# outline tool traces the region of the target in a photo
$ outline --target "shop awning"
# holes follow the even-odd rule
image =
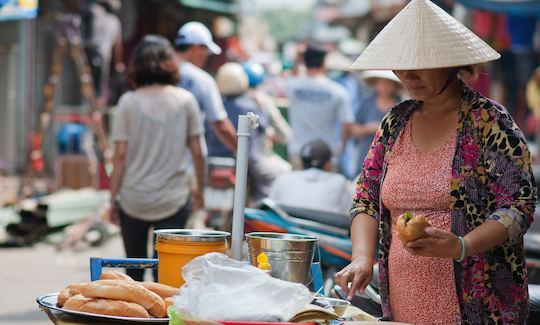
[[[237,10],[237,4],[235,0],[178,0],[181,4],[187,7],[191,7],[211,11],[227,14],[236,14]]]
[[[536,0],[455,0],[455,1],[464,5],[467,7],[472,8],[479,9],[496,12],[505,13],[512,15],[521,16],[540,16],[540,1]]]

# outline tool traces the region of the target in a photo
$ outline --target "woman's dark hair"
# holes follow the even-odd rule
[[[479,71],[478,65],[469,65],[467,66],[463,66],[458,68],[458,74],[460,79],[464,79],[464,78],[472,80],[475,80],[478,76],[478,69]]]
[[[136,47],[128,70],[130,83],[136,88],[148,85],[156,84],[175,85],[180,81],[178,67],[175,58],[175,53],[169,41],[161,36],[153,35],[147,35],[140,41]]]

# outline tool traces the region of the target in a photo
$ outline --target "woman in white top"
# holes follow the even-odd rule
[[[120,99],[114,119],[112,136],[115,146],[114,159],[114,169],[111,181],[112,220],[120,224],[127,257],[145,258],[147,255],[148,229],[183,228],[191,211],[191,199],[195,208],[203,208],[203,198],[202,194],[203,182],[204,160],[200,144],[200,137],[203,131],[199,107],[193,95],[187,91],[173,86],[178,83],[179,75],[175,61],[173,48],[164,37],[148,35],[137,45],[129,70],[129,77],[136,90],[124,94]],[[196,190],[191,190],[188,168],[190,152],[191,153],[197,181]],[[144,270],[128,270],[128,274],[136,280],[143,280]]]

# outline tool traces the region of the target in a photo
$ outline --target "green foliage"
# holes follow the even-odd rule
[[[270,34],[279,42],[283,42],[291,40],[302,39],[305,37],[314,20],[313,12],[310,10],[291,10],[283,8],[278,9],[269,9],[259,12],[258,16],[268,24]]]

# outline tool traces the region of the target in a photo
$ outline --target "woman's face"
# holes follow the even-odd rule
[[[396,70],[394,72],[401,81],[403,85],[413,98],[420,101],[426,101],[438,95],[446,84],[448,77],[452,70],[452,68],[443,68],[439,69],[409,70]]]

